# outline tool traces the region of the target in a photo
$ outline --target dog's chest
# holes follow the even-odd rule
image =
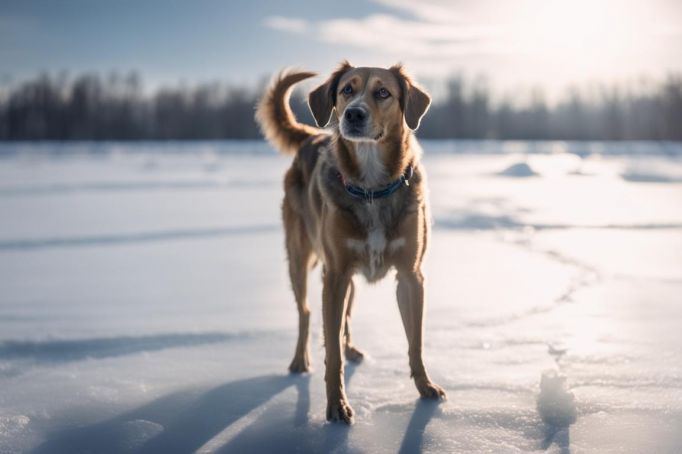
[[[376,203],[365,205],[356,213],[367,234],[364,239],[351,238],[346,240],[346,246],[354,252],[360,265],[360,269],[369,282],[376,281],[385,275],[391,265],[385,260],[386,256],[393,253],[405,244],[405,238],[394,238],[388,241],[388,228],[391,223],[389,207],[383,207]]]
[[[387,175],[387,171],[379,151],[375,145],[371,143],[359,143],[355,150],[356,161],[360,170],[360,177],[364,187],[375,187],[385,180]]]

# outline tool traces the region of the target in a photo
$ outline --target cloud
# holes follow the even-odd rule
[[[266,18],[265,25],[271,28],[298,34],[310,32],[321,41],[333,44],[349,45],[358,48],[392,56],[413,57],[444,56],[456,56],[473,53],[485,53],[493,50],[489,40],[495,36],[494,29],[472,25],[453,27],[450,23],[440,22],[436,23],[418,19],[404,19],[388,14],[375,14],[360,18],[345,18],[331,19],[310,23],[300,18],[274,16]]]
[[[494,35],[494,31],[481,27],[455,27],[442,23],[434,23],[418,20],[404,20],[391,15],[378,14],[359,19],[337,19],[326,21],[318,28],[319,37],[326,42],[351,45],[382,53],[406,56],[455,56],[468,53],[487,52],[490,40]]]
[[[374,0],[374,2],[385,6],[392,9],[405,11],[415,17],[429,22],[442,23],[456,23],[467,20],[467,16],[455,11],[458,6],[465,6],[458,4],[466,3],[466,0],[462,1],[442,0],[429,0],[418,2],[411,0]],[[482,4],[486,0],[477,0]]]
[[[299,18],[291,18],[279,16],[272,16],[265,18],[264,25],[272,29],[294,33],[298,34],[302,34],[309,30],[310,25],[306,20]]]
[[[356,62],[364,60],[373,64],[390,64],[400,61],[410,66],[418,67],[422,75],[440,76],[450,73],[466,59],[484,59],[494,55],[510,52],[510,46],[501,36],[501,30],[492,26],[488,21],[476,19],[471,14],[481,15],[477,2],[464,8],[453,8],[453,3],[436,0],[425,0],[417,4],[406,0],[373,0],[386,8],[387,12],[355,17],[336,17],[324,19],[309,20],[299,17],[268,17],[264,23],[269,28],[294,34],[303,35],[319,42],[333,45],[344,49],[344,56]]]
[[[304,34],[323,43],[349,47],[373,56],[385,61],[418,61],[420,68],[430,73],[447,72],[464,57],[476,58],[511,53],[516,49],[503,36],[507,31],[489,18],[492,7],[504,14],[512,6],[496,6],[489,0],[426,0],[418,2],[411,0],[371,0],[385,8],[387,12],[352,18],[341,17],[310,21],[297,17],[268,17],[264,24],[270,28],[298,34]]]
[[[421,75],[439,77],[455,72],[492,75],[493,82],[501,82],[514,91],[518,84],[542,85],[553,90],[564,85],[595,79],[625,78],[682,68],[679,57],[679,47],[672,43],[679,36],[682,7],[663,9],[672,0],[605,0],[598,2],[590,0],[422,0],[371,0],[385,11],[357,17],[337,17],[309,20],[296,17],[271,17],[266,20],[267,27],[305,36],[309,39],[334,46],[333,51],[377,65],[400,61],[418,69]]]

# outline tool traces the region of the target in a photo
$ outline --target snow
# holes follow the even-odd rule
[[[635,160],[628,165],[622,174],[622,178],[628,181],[634,182],[651,183],[682,183],[682,166],[679,162],[675,163],[655,161],[653,162],[643,160]]]
[[[357,420],[351,428],[325,422],[319,269],[310,277],[312,375],[291,376],[286,373],[295,345],[297,316],[287,277],[280,219],[281,179],[289,161],[260,142],[0,144],[0,452],[343,452],[680,452],[682,448],[682,300],[682,146],[668,143],[551,143],[444,141],[423,143],[434,221],[433,235],[426,265],[428,303],[425,332],[425,359],[433,380],[447,390],[449,399],[441,404],[420,400],[408,373],[405,338],[396,304],[392,277],[370,286],[359,275],[353,326],[355,343],[368,354],[363,363],[346,367],[347,392]],[[538,175],[532,178],[507,178],[496,172],[522,162]]]
[[[576,422],[577,412],[574,395],[566,389],[566,377],[559,375],[554,369],[543,373],[540,384],[540,393],[537,400],[537,407],[539,415],[544,423],[555,428],[565,428]]]
[[[499,172],[496,174],[501,176],[516,177],[520,178],[536,176],[538,174],[525,162],[520,162],[514,164]]]

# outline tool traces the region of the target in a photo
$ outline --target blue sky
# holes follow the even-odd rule
[[[343,48],[268,27],[264,21],[271,16],[284,16],[294,11],[304,12],[308,20],[323,20],[341,16],[355,17],[384,10],[382,6],[363,1],[329,2],[322,7],[312,7],[313,2],[297,0],[218,1],[214,0],[180,1],[109,1],[85,0],[39,1],[30,0],[4,1],[0,5],[0,55],[3,63],[0,72],[15,79],[33,75],[42,70],[100,71],[137,69],[148,78],[164,81],[222,79],[247,80],[268,74],[277,68],[294,64],[312,66],[321,70],[329,68],[348,53]]]
[[[627,80],[642,76],[658,78],[671,71],[682,71],[682,2],[671,0],[423,0],[347,0],[343,2],[254,0],[250,1],[197,0],[193,1],[3,0],[0,4],[0,74],[4,81],[18,81],[44,71],[139,71],[148,85],[218,80],[253,83],[281,67],[295,65],[326,73],[343,57],[357,64],[382,66],[403,60],[411,71],[424,79],[437,79],[453,72],[485,76],[494,86],[511,91],[518,86],[540,85],[550,91],[568,84],[596,80]]]

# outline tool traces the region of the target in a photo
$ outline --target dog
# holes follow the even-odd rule
[[[446,392],[430,379],[422,358],[422,346],[424,303],[424,277],[422,263],[428,242],[430,221],[424,169],[420,163],[421,150],[414,134],[431,102],[430,96],[409,77],[400,64],[388,68],[354,67],[345,60],[324,83],[309,93],[308,105],[319,128],[298,123],[289,106],[290,93],[294,84],[317,75],[311,72],[284,70],[275,77],[258,104],[256,118],[264,135],[276,149],[295,156],[284,178],[284,197],[282,208],[289,272],[299,316],[299,333],[294,357],[289,368],[293,374],[310,371],[308,344],[310,311],[307,301],[307,273],[320,261],[323,267],[323,317],[326,371],[327,420],[353,423],[353,411],[345,394],[343,353],[349,361],[361,361],[364,355],[352,342],[350,322],[354,296],[353,275],[363,273],[368,282],[376,282],[394,268],[397,276],[397,300],[407,338],[410,372],[419,393],[423,398],[446,399]]]

